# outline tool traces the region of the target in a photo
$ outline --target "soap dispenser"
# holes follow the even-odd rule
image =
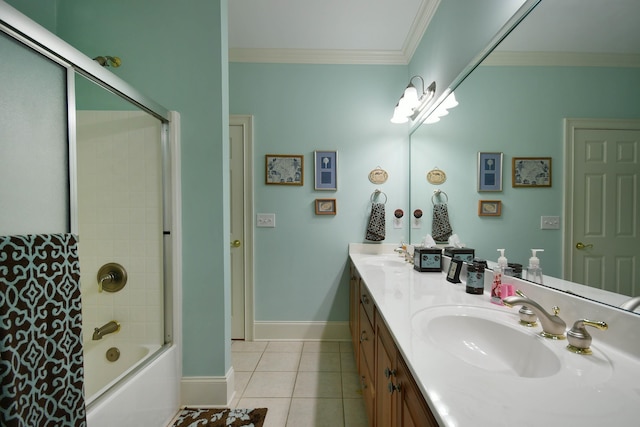
[[[543,284],[543,279],[542,270],[540,266],[540,261],[537,256],[537,252],[543,252],[543,249],[531,249],[532,253],[532,257],[529,260],[529,266],[528,266],[526,279],[529,281],[534,282],[539,284]]]
[[[497,267],[494,268],[493,273],[493,280],[491,288],[491,302],[497,304],[502,305],[502,298],[512,295],[514,293],[509,291],[508,286],[511,286],[511,291],[514,286],[503,283],[504,276],[512,276],[512,270],[508,265],[508,261],[504,254],[506,249],[497,249],[500,254]]]

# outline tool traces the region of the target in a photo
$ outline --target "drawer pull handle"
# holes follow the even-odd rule
[[[360,337],[360,341],[361,343],[368,340],[367,336],[366,335],[366,331],[363,330],[361,333]]]
[[[365,376],[361,376],[361,383],[362,389],[367,389],[368,385],[367,387],[366,377]]]
[[[393,382],[389,382],[388,385],[388,390],[390,394],[393,394],[395,390],[396,391],[400,392],[400,385],[398,384],[393,384]]]
[[[362,302],[367,305],[368,305],[370,301],[369,302],[369,298],[365,295],[362,295]]]
[[[387,379],[389,379],[392,375],[395,376],[396,374],[396,370],[394,369],[392,370],[387,367],[386,369],[385,367],[384,374]]]

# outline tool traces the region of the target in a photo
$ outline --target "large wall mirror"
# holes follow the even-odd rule
[[[526,268],[533,247],[544,249],[539,255],[544,274],[588,285],[595,290],[585,296],[609,302],[640,294],[640,214],[640,81],[640,28],[636,22],[640,12],[640,3],[635,0],[569,0],[559,1],[543,0],[455,89],[458,106],[434,123],[423,123],[411,134],[410,212],[420,208],[426,213],[444,197],[433,197],[437,189],[445,193],[451,227],[464,244],[475,249],[477,257],[495,261],[498,256],[497,248],[505,248],[509,262],[521,263]],[[551,185],[513,186],[513,162],[522,158],[535,158],[535,162],[551,160]],[[479,191],[478,153],[502,153],[500,191]],[[420,228],[410,228],[411,243],[420,243],[426,234],[431,234],[431,219],[425,219]],[[500,215],[479,211],[480,201],[500,201]],[[614,174],[605,177],[604,172],[586,168],[591,163],[614,163]],[[426,173],[436,169],[445,173],[447,180],[438,185],[426,181]],[[620,247],[625,250],[612,261],[604,258]]]

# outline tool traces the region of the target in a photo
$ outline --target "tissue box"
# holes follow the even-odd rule
[[[453,259],[458,259],[468,263],[472,263],[475,256],[475,250],[471,248],[464,248],[444,247],[444,255],[451,257]]]
[[[442,250],[439,248],[435,248],[415,247],[414,252],[414,269],[421,272],[440,272],[442,269]]]

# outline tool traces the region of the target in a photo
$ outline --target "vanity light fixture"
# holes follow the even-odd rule
[[[417,75],[412,77],[395,107],[393,116],[391,119],[391,123],[406,123],[410,118],[414,119],[425,105],[429,101],[435,96],[436,86],[435,81],[425,88],[424,79],[420,76]],[[420,94],[413,83],[414,79],[419,79],[422,86],[422,91]]]
[[[429,124],[439,122],[440,118],[449,114],[448,110],[453,108],[459,105],[456,99],[454,92],[450,92],[443,102],[439,104],[431,114],[426,118],[425,123]]]

